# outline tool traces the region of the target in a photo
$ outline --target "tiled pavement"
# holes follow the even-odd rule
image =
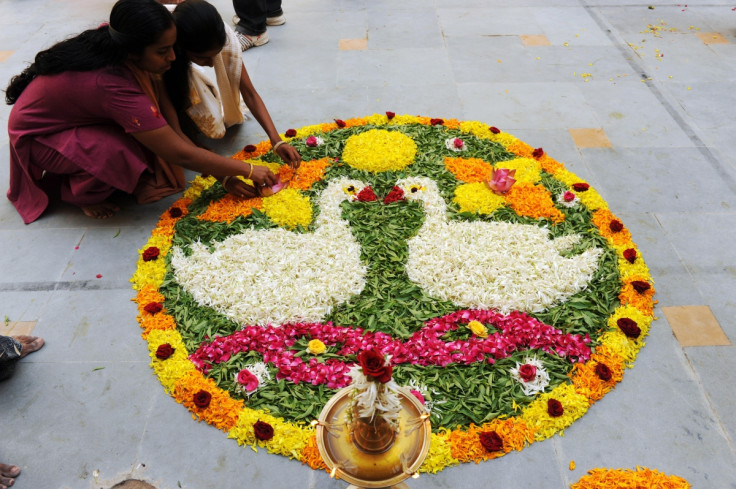
[[[722,0],[702,0],[679,4],[660,1],[544,0],[286,0],[286,25],[270,28],[271,43],[244,53],[245,65],[280,129],[385,111],[482,121],[496,126],[545,151],[595,186],[630,230],[652,272],[657,287],[657,320],[636,363],[618,387],[560,436],[491,462],[456,467],[410,482],[411,488],[566,488],[593,467],[648,467],[684,477],[697,489],[736,488],[736,412],[734,406],[736,315],[736,137],[736,90],[736,5]],[[106,488],[124,477],[140,477],[162,488],[339,488],[347,485],[285,458],[242,448],[212,427],[192,421],[188,412],[167,396],[150,370],[144,342],[140,338],[128,280],[134,271],[137,249],[144,244],[158,216],[173,199],[142,207],[129,204],[110,221],[92,221],[73,208],[58,207],[34,224],[25,227],[8,201],[0,203],[0,312],[15,333],[31,330],[48,340],[43,350],[25,359],[12,379],[0,384],[1,461],[24,467],[16,488]],[[43,48],[64,37],[105,21],[113,2],[86,0],[1,0],[0,5],[0,71],[3,85]],[[252,120],[211,146],[224,155],[265,137]],[[0,131],[0,161],[8,162],[7,134]],[[227,20],[233,15],[229,0],[213,1]],[[7,188],[7,169],[0,172],[0,187]],[[10,108],[3,106],[0,118],[5,124]]]

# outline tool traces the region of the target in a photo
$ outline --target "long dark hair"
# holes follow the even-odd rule
[[[227,36],[222,18],[216,8],[205,0],[186,0],[175,7],[173,15],[177,29],[176,58],[171,67],[164,75],[164,79],[168,94],[175,108],[180,113],[187,109],[189,105],[189,82],[188,71],[192,63],[186,53],[202,53],[213,50],[221,50],[225,44]]]
[[[5,92],[7,105],[13,105],[25,89],[36,76],[57,74],[68,71],[89,71],[108,66],[123,64],[130,54],[140,55],[146,47],[156,42],[164,32],[173,25],[173,18],[170,12],[161,4],[155,0],[117,0],[111,11],[109,24],[102,24],[98,28],[87,30],[76,36],[60,42],[36,55],[34,62],[21,73],[12,78]]]

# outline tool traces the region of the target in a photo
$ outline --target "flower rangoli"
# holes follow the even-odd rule
[[[247,147],[233,158],[268,167],[287,185],[273,196],[244,200],[230,196],[213,177],[197,177],[183,196],[163,214],[141,253],[133,281],[143,336],[148,342],[152,367],[166,390],[198,419],[214,425],[241,443],[293,458],[323,469],[311,424],[333,393],[350,383],[348,372],[362,351],[376,350],[390,358],[395,382],[408,387],[430,409],[433,432],[429,454],[421,470],[432,473],[458,463],[491,459],[562,432],[621,381],[625,369],[632,366],[653,319],[653,281],[629,232],[594,189],[544,152],[494,127],[478,122],[385,114],[292,129],[282,136],[298,149],[305,160],[296,171],[282,164],[267,141]]]

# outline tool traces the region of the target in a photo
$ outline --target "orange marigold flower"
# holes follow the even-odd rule
[[[558,162],[546,154],[538,159],[542,169],[548,173],[553,174],[559,171],[564,169],[564,165]]]
[[[528,426],[522,420],[515,418],[496,419],[481,426],[471,424],[467,430],[453,430],[448,437],[451,447],[451,456],[461,462],[468,462],[472,461],[477,463],[481,461],[500,457],[513,450],[521,450],[525,445],[534,442],[534,429]],[[480,442],[479,433],[494,431],[503,439],[503,451],[488,452]]]
[[[326,169],[330,166],[330,161],[328,157],[316,160],[302,162],[300,166],[296,171],[288,183],[288,187],[297,190],[307,190],[312,187],[312,185],[323,178]]]
[[[490,179],[492,170],[492,166],[488,163],[478,158],[457,158],[447,157],[444,162],[446,169],[452,173],[459,180],[468,183],[484,182]]]
[[[532,153],[534,152],[534,148],[528,144],[518,139],[508,145],[507,150],[519,156],[530,158],[532,158]]]
[[[152,330],[172,330],[176,329],[176,324],[174,318],[167,314],[160,313],[154,315],[148,314],[141,317],[140,327],[144,330],[141,336],[145,339]]]
[[[146,284],[141,288],[136,296],[133,300],[138,304],[137,308],[139,314],[138,321],[141,322],[143,318],[151,316],[151,314],[145,311],[146,305],[150,303],[162,303],[165,301],[165,297],[158,291],[157,287],[151,284]]]
[[[301,456],[301,462],[308,465],[311,469],[322,469],[329,472],[329,469],[323,460],[319,452],[316,439],[316,435],[314,435],[309,438],[306,446],[303,450]]]
[[[513,186],[506,194],[506,200],[509,206],[519,215],[535,218],[548,218],[556,223],[562,222],[565,218],[564,214],[555,207],[553,202],[551,193],[541,185],[534,185],[522,182]]]
[[[176,401],[186,406],[193,414],[193,418],[202,420],[224,431],[231,429],[237,422],[240,412],[243,407],[243,400],[233,400],[229,394],[218,387],[214,380],[203,377],[199,371],[194,370],[188,372],[179,379],[174,386],[172,394]],[[201,391],[205,391],[212,396],[207,407],[198,407],[194,401],[194,395]]]
[[[634,275],[626,277],[623,281],[623,285],[619,297],[619,299],[622,305],[630,305],[635,307],[645,315],[653,315],[654,301],[655,290],[653,286],[642,292],[637,291],[633,283],[641,281],[646,282],[648,278],[639,276]]]
[[[259,210],[263,209],[262,198],[240,199],[229,194],[219,200],[211,202],[206,211],[197,217],[197,219],[216,222],[226,222],[230,223],[239,216],[247,216],[252,214],[254,208]]]
[[[616,245],[623,245],[631,242],[631,233],[624,227],[618,231],[614,231],[610,228],[613,221],[621,222],[607,209],[601,208],[594,212],[592,220],[593,224],[598,228],[600,234]]]

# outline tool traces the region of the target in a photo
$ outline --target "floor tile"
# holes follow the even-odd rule
[[[570,134],[578,148],[606,148],[612,146],[603,129],[597,128],[582,128],[578,129],[569,129]]]
[[[434,11],[423,12],[421,9],[408,11],[403,10],[393,11],[389,14],[369,15],[367,21],[369,45],[371,49],[385,49],[396,50],[410,48],[425,48],[436,49],[444,47],[444,40],[437,17]]]
[[[728,44],[729,42],[722,34],[715,32],[698,32],[696,35],[700,38],[703,43],[707,45],[710,44]]]
[[[732,346],[699,347],[686,349],[686,354],[690,362],[705,390],[729,437],[733,440],[736,436],[736,412],[733,408],[733,398],[731,389],[723,389],[723,382],[730,378],[729,373],[736,369],[736,347]]]
[[[355,50],[363,50],[367,49],[368,39],[339,39],[339,49],[344,51]]]
[[[31,335],[35,326],[38,321],[8,321],[7,319],[2,323],[0,323],[0,335],[7,336]]]
[[[0,51],[0,62],[4,62],[12,55],[14,51]]]
[[[524,46],[549,46],[550,44],[548,38],[544,35],[521,35],[520,38]]]
[[[662,310],[676,337],[681,346],[685,347],[700,346],[707,346],[730,345],[730,341],[726,336],[712,312],[708,306],[672,306],[670,307],[663,307]]]
[[[13,254],[3,253],[0,257],[0,268],[4,271],[0,279],[1,283],[53,282],[59,279],[64,271],[74,249],[83,236],[83,232],[78,229],[32,230],[27,228],[19,231],[0,230],[0,248],[6,250],[14,250]],[[21,253],[25,256],[34,258],[31,260],[18,260],[16,253]],[[49,243],[53,243],[52,252],[49,247]]]

